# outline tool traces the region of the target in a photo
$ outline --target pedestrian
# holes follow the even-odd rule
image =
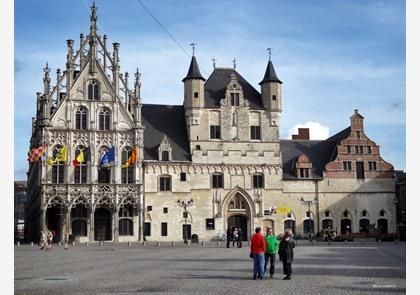
[[[278,253],[279,245],[279,241],[278,241],[276,236],[273,234],[273,230],[270,228],[268,228],[266,237],[265,238],[266,244],[265,259],[265,263],[264,272],[266,272],[267,267],[269,260],[270,262],[270,279],[271,277],[272,279],[275,272],[275,258],[277,251]]]
[[[52,249],[53,235],[52,231],[48,230],[47,237],[47,248],[45,249],[50,250]]]
[[[257,227],[255,230],[255,234],[253,236],[251,240],[251,255],[253,259],[253,278],[255,281],[258,277],[258,279],[263,280],[264,278],[264,256],[266,249],[266,243],[264,238],[261,232],[261,228]]]
[[[226,234],[227,245],[227,248],[231,247],[230,246],[231,235],[232,236],[231,230],[228,226]]]
[[[42,229],[41,231],[40,234],[40,240],[39,245],[41,246],[40,249],[40,250],[44,250],[45,249],[46,239],[45,233]]]
[[[240,227],[238,230],[238,245],[237,243],[238,248],[242,248],[242,239],[243,233]]]
[[[233,228],[233,240],[232,247],[236,246],[235,245],[235,242],[238,243],[238,232],[237,228]]]
[[[282,279],[285,280],[290,280],[291,278],[292,269],[291,265],[293,261],[294,255],[293,247],[294,248],[295,247],[295,243],[293,239],[291,234],[290,229],[287,229],[284,236],[280,242],[279,249],[278,251],[280,260],[281,261],[283,262],[283,271],[286,276]]]

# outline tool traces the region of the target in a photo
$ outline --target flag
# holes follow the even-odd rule
[[[135,147],[132,152],[129,158],[122,166],[122,168],[126,168],[130,165],[134,165],[136,163],[137,159],[137,147]]]
[[[48,158],[47,163],[47,164],[52,165],[60,161],[66,161],[67,159],[67,150],[66,146],[63,146],[58,152],[55,156]]]
[[[275,211],[276,214],[287,214],[291,213],[291,208],[290,208],[286,206],[280,206],[276,208]]]
[[[82,150],[80,150],[78,155],[76,157],[74,161],[73,159],[73,165],[75,169],[79,164],[80,164],[85,162],[84,151]]]
[[[115,148],[113,145],[103,156],[100,162],[100,166],[103,166],[110,163],[110,162],[115,161]]]
[[[36,148],[32,148],[28,153],[28,158],[27,160],[32,163],[33,162],[38,161],[40,157],[41,157],[45,150],[45,146],[43,145],[41,146]]]

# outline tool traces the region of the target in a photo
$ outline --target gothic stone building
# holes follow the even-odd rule
[[[291,140],[279,140],[280,117],[282,110],[281,82],[276,74],[273,64],[269,59],[259,92],[233,68],[215,68],[207,80],[201,75],[196,57],[192,58],[184,83],[183,105],[142,104],[140,75],[137,69],[133,89],[129,88],[128,73],[120,74],[119,44],[114,42],[112,56],[108,49],[106,35],[98,36],[96,7],[92,6],[90,33],[86,36],[80,34],[80,46],[75,50],[73,40],[66,40],[68,45],[66,68],[62,73],[58,68],[55,86],[51,86],[50,70],[47,64],[44,70],[44,92],[37,94],[37,111],[34,119],[30,148],[46,145],[46,155],[30,165],[28,173],[28,204],[26,221],[35,242],[41,229],[55,229],[58,240],[70,233],[79,242],[110,241],[179,241],[196,234],[200,240],[211,240],[231,226],[241,227],[247,240],[256,226],[272,227],[277,234],[291,227],[295,233],[307,233],[330,227],[342,233],[370,231],[395,232],[395,219],[393,167],[381,158],[379,146],[364,133],[364,118],[356,110],[350,119],[350,126],[326,140],[309,140],[309,130],[304,129]],[[115,147],[115,159],[112,164],[104,167],[99,164],[102,157],[110,147]],[[55,156],[64,145],[67,149],[67,158],[48,166],[46,159]],[[136,163],[122,167],[136,147],[139,151]],[[86,160],[75,168],[71,163],[83,149]],[[289,213],[274,210],[279,207],[292,209]],[[311,207],[301,200],[312,201]]]

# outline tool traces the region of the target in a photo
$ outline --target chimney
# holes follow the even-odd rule
[[[292,139],[295,140],[309,140],[310,138],[310,132],[309,128],[298,128],[298,134],[292,135]]]

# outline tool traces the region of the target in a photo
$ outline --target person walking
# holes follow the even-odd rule
[[[52,249],[53,235],[52,231],[48,230],[47,237],[47,248],[45,249],[50,250]]]
[[[230,242],[232,234],[231,230],[228,226],[226,234],[227,246],[225,247],[230,248]]]
[[[268,227],[267,234],[265,237],[266,245],[265,257],[265,261],[264,272],[266,272],[267,267],[269,260],[270,262],[270,278],[273,278],[273,276],[275,272],[275,258],[277,251],[278,253],[279,246],[279,242],[276,237],[273,233],[273,229],[269,228]]]
[[[283,271],[286,276],[282,279],[285,280],[290,280],[291,278],[292,269],[291,265],[293,261],[294,255],[293,247],[294,248],[295,247],[295,243],[292,237],[289,229],[287,229],[283,238],[281,239],[278,252],[280,260],[283,262]]]
[[[237,228],[233,228],[233,240],[232,247],[236,246],[235,245],[235,242],[238,243],[238,232]]]
[[[238,248],[242,248],[242,239],[243,233],[240,227],[238,230],[238,245],[237,243]]]
[[[261,229],[262,228],[258,227],[255,229],[255,233],[253,236],[251,240],[251,253],[253,260],[253,278],[255,281],[258,277],[258,279],[263,280],[264,278],[264,256],[266,249],[266,243],[264,238],[262,234],[261,233]]]

